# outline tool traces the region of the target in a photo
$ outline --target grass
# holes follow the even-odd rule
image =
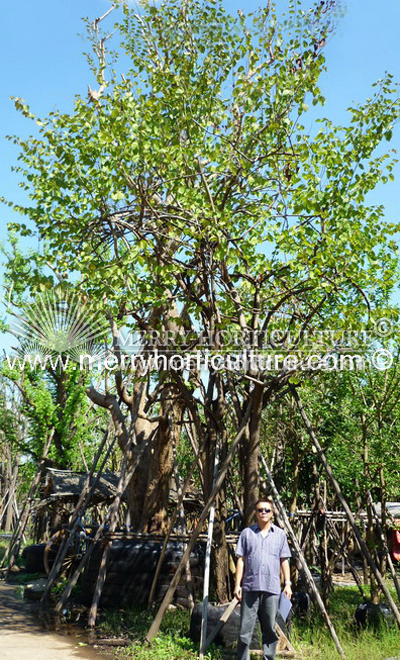
[[[8,547],[8,542],[4,540],[0,540],[0,562],[2,561],[7,551]]]
[[[188,637],[188,631],[190,623],[190,615],[189,611],[176,610],[166,612],[159,633],[150,647],[144,645],[144,638],[154,618],[154,614],[133,608],[128,608],[121,610],[109,610],[101,614],[98,629],[100,636],[106,636],[128,637],[132,642],[130,646],[115,651],[115,657],[119,660],[198,660],[198,644],[194,644]],[[222,660],[222,653],[212,645],[206,656],[207,660]]]
[[[18,573],[16,574],[11,574],[7,581],[8,583],[16,585],[26,585],[41,578],[48,577],[42,573]]]
[[[400,635],[397,630],[389,629],[382,629],[379,633],[369,630],[357,633],[347,630],[345,625],[336,625],[336,631],[347,660],[383,660],[383,658],[391,658],[400,653]],[[299,660],[338,660],[339,656],[328,633],[320,626],[313,626],[308,633],[300,633],[296,628],[291,640],[298,654]]]
[[[336,587],[332,596],[329,613],[347,660],[381,660],[400,655],[400,632],[396,626],[390,627],[385,623],[375,630],[371,628],[361,629],[356,626],[354,618],[355,611],[361,600],[357,587]],[[314,614],[309,621],[297,621],[293,626],[291,641],[299,655],[299,660],[337,660],[339,657],[326,625],[319,614]]]
[[[115,657],[119,660],[195,660],[198,656],[199,647],[188,639],[190,616],[188,612],[179,610],[167,612],[162,623],[160,631],[150,647],[144,646],[143,639],[154,617],[151,613],[131,608],[122,610],[109,610],[102,613],[99,628],[100,636],[109,637],[114,636],[128,638],[132,642],[130,646],[115,651]],[[357,605],[361,602],[357,587],[336,587],[332,597],[329,614],[335,628],[347,660],[381,660],[400,656],[400,632],[396,627],[392,628],[383,623],[379,629],[357,629],[354,620],[354,615]],[[293,625],[291,641],[297,652],[299,660],[338,660],[339,656],[325,624],[320,616],[314,612],[309,620],[298,620]],[[207,659],[219,660],[223,657],[221,649],[212,646],[207,655]]]

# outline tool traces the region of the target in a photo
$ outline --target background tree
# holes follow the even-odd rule
[[[19,459],[18,441],[22,434],[23,430],[23,420],[18,407],[18,400],[10,396],[9,388],[2,378],[0,378],[1,389],[0,404],[0,528],[9,532],[15,519],[17,502],[17,485]]]

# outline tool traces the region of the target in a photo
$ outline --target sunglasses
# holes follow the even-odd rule
[[[268,508],[260,507],[262,508],[257,508],[257,512],[260,513],[266,512],[264,513],[270,513],[272,509]]]

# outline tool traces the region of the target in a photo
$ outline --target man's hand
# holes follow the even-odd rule
[[[290,578],[290,569],[289,562],[287,558],[281,558],[281,567],[284,577],[285,583],[283,593],[284,593],[284,597],[287,598],[291,599],[292,595],[291,583]]]
[[[234,595],[240,602],[242,598],[242,588],[240,586],[236,587],[235,585]]]
[[[284,597],[287,598],[291,599],[292,597],[292,593],[291,584],[287,583],[286,585],[285,583],[283,594],[284,592]]]
[[[244,571],[245,561],[243,557],[239,556],[237,561],[235,581],[235,585],[234,594],[240,602],[242,598],[242,589],[240,585],[242,584],[242,580]]]

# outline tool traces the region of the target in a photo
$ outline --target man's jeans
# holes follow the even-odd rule
[[[257,616],[258,615],[261,625],[264,660],[274,660],[277,647],[278,637],[274,629],[280,596],[263,591],[242,591],[240,630],[239,634],[237,660],[250,660],[249,646],[252,638]]]

